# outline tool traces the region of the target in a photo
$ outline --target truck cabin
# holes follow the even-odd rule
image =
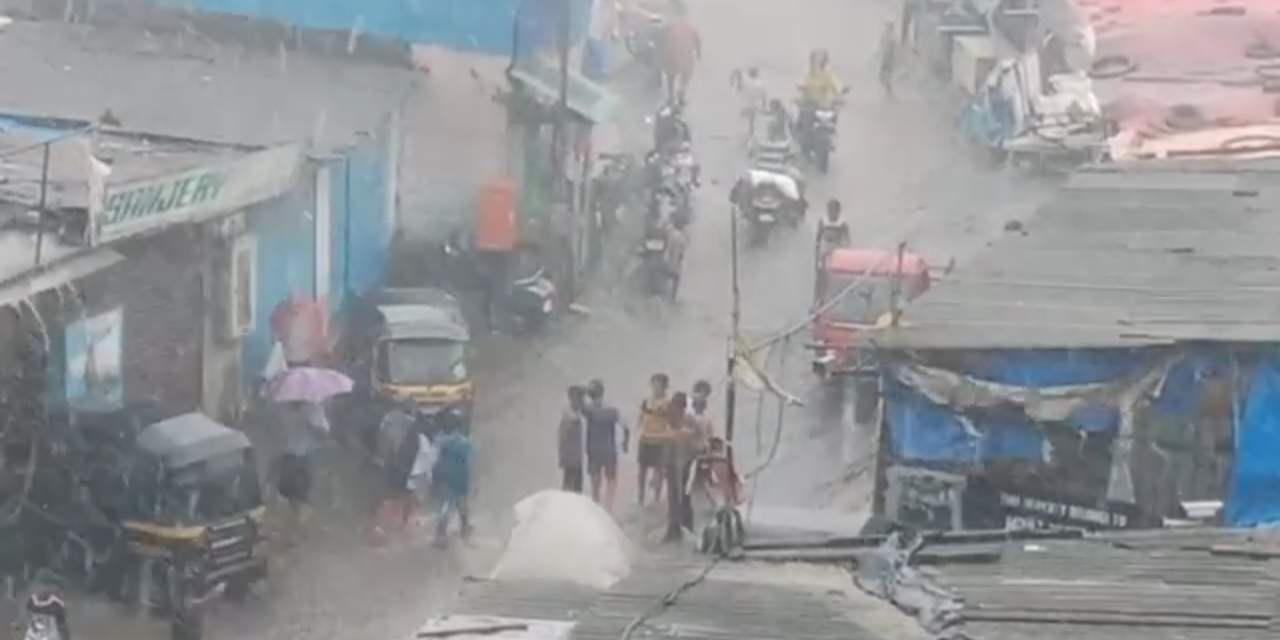
[[[887,250],[851,249],[836,249],[825,257],[817,273],[814,307],[820,309],[831,303],[831,307],[819,314],[815,320],[816,337],[822,342],[833,342],[855,330],[874,326],[885,321],[895,302],[901,303],[913,300],[929,288],[930,279],[927,263],[917,254]]]

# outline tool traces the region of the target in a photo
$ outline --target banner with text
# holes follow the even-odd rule
[[[89,243],[96,246],[155,231],[171,225],[202,222],[241,210],[251,205],[283,195],[296,185],[304,157],[301,145],[292,144],[261,151],[227,161],[154,177],[104,185],[101,207],[90,207],[92,214]]]

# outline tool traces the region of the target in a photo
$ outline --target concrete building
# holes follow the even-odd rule
[[[363,290],[380,282],[395,218],[400,104],[416,73],[359,63],[346,65],[261,55],[157,38],[129,41],[121,34],[61,25],[17,23],[0,45],[12,65],[0,72],[0,84],[27,89],[10,93],[1,109],[48,115],[42,119],[11,116],[0,149],[8,152],[6,188],[0,197],[9,206],[0,299],[14,309],[7,334],[21,333],[35,340],[4,340],[12,359],[28,359],[9,382],[40,380],[51,401],[81,401],[84,347],[95,334],[110,342],[119,373],[105,398],[113,403],[150,400],[176,410],[201,406],[212,415],[232,415],[257,377],[274,341],[293,343],[281,320],[306,303],[325,312],[337,310],[347,292]],[[323,349],[323,335],[312,335],[306,349]],[[323,334],[323,321],[309,328]]]

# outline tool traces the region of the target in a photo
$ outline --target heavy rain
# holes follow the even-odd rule
[[[0,218],[0,628],[31,640],[478,638],[516,640],[658,637],[854,638],[1161,637],[1250,640],[1274,635],[1277,547],[1264,526],[1279,523],[1280,363],[1276,358],[1280,176],[1280,16],[1272,0],[435,0],[431,1],[0,0]]]

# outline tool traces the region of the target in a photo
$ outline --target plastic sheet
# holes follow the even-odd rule
[[[586,496],[548,489],[525,498],[515,505],[517,523],[508,541],[507,546],[490,577],[499,581],[562,581],[605,590],[630,573],[633,545],[610,515]]]
[[[919,538],[896,532],[889,536],[882,545],[859,560],[854,583],[866,593],[889,602],[905,613],[914,617],[925,630],[940,640],[961,640],[965,637],[961,629],[963,602],[957,594],[941,586],[912,566],[913,558],[923,545]]]

